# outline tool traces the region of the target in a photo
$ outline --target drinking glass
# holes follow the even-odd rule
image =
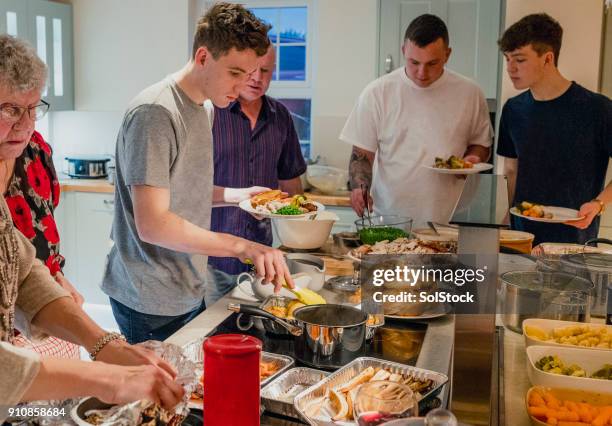
[[[418,416],[418,404],[415,396],[411,389],[405,385],[399,383],[388,381],[374,381],[361,385],[356,395],[354,405],[354,417],[357,421],[359,426],[375,426],[391,420],[395,419]]]

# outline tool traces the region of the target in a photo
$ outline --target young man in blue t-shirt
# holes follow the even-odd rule
[[[563,76],[557,66],[563,31],[559,23],[546,14],[533,14],[525,17],[508,28],[499,41],[500,48],[506,58],[508,74],[516,89],[529,89],[507,101],[502,110],[497,154],[504,157],[504,172],[508,177],[510,198],[513,205],[522,201],[578,209],[585,219],[564,224],[541,223],[512,217],[512,228],[535,234],[535,245],[544,242],[560,242],[583,243],[598,236],[599,217],[612,198],[612,184],[604,185],[609,158],[612,154],[612,102],[605,96],[590,91]]]

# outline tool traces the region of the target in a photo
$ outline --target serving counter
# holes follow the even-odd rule
[[[404,322],[388,322],[378,330],[372,341],[367,346],[365,355],[403,363],[449,375],[453,340],[454,318],[451,314],[445,317],[421,323],[412,324]],[[211,306],[166,341],[183,346],[212,335],[236,332],[243,333],[236,328],[236,314],[227,309],[229,303],[251,304],[258,305],[257,299],[247,296],[237,288]],[[245,333],[259,337],[264,343],[263,350],[284,355],[292,355],[292,340],[275,339],[255,327]],[[266,425],[279,424],[287,425],[299,423],[263,413],[262,424]],[[326,287],[321,292],[330,302],[334,302],[334,293]],[[445,387],[440,395],[440,404],[446,405],[449,388]],[[410,347],[410,353],[397,349]]]
[[[60,175],[59,178],[60,188],[62,192],[83,192],[100,193],[113,194],[115,189],[113,185],[105,179],[80,179],[70,178],[64,175]],[[349,195],[329,195],[320,193],[315,191],[309,192],[308,191],[304,193],[312,200],[328,206],[351,207]]]

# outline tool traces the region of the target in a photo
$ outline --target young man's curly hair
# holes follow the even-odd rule
[[[220,2],[211,7],[198,21],[195,32],[192,53],[194,58],[197,49],[203,46],[209,50],[215,60],[227,53],[233,48],[239,51],[250,49],[254,50],[259,57],[266,53],[270,43],[268,35],[271,26],[257,18],[254,14],[239,4]]]
[[[498,42],[498,44],[502,52],[510,52],[530,44],[537,53],[540,56],[548,51],[553,51],[555,66],[557,66],[562,42],[563,29],[557,21],[546,13],[527,15],[509,27]]]

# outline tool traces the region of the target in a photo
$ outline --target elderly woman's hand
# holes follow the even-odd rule
[[[176,382],[172,376],[163,370],[151,365],[135,366],[128,367],[112,365],[105,365],[104,378],[99,378],[105,382],[97,396],[105,402],[110,403],[122,404],[131,402],[135,400],[144,399],[158,404],[169,411],[183,398],[184,390],[182,386]]]
[[[124,341],[118,339],[110,342],[97,354],[96,359],[107,363],[130,366],[143,365],[150,365],[155,366],[168,374],[172,377],[176,377],[176,371],[173,366],[156,355],[152,351],[140,346],[132,345]]]

